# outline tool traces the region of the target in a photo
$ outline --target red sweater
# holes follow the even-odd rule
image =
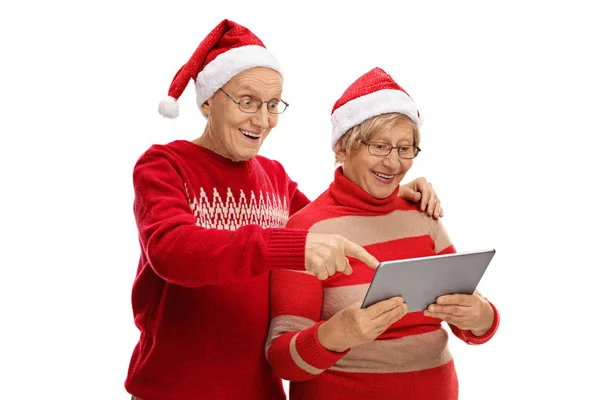
[[[458,384],[453,361],[447,346],[448,335],[441,325],[441,320],[423,316],[423,312],[409,313],[372,342],[341,353],[326,350],[317,340],[317,327],[340,310],[363,299],[375,271],[355,259],[351,259],[353,274],[349,276],[338,274],[323,282],[304,272],[280,270],[271,272],[271,324],[266,349],[267,357],[274,371],[281,377],[290,381],[290,399],[379,399],[454,400],[458,398]],[[420,212],[417,204],[410,204],[397,197],[397,191],[385,199],[375,199],[345,177],[338,168],[333,184],[319,198],[292,217],[286,226],[321,233],[339,233],[363,246],[380,261],[427,256],[456,252],[441,223]],[[484,336],[479,337],[451,325],[451,331],[468,344],[481,344],[490,339],[497,329],[499,320],[495,307],[495,318],[493,326]]]
[[[282,229],[289,216],[309,203],[278,162],[258,156],[246,162],[233,162],[188,141],[176,141],[166,145],[153,145],[136,163],[133,175],[135,193],[134,212],[138,228],[141,255],[132,293],[132,301],[135,323],[142,335],[133,352],[125,385],[128,392],[144,400],[245,399],[285,399],[281,381],[274,375],[264,357],[264,347],[269,323],[268,272],[271,268],[305,269],[304,251],[307,230]]]

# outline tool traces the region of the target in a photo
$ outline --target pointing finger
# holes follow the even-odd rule
[[[353,242],[349,241],[350,240],[344,238],[345,241],[344,246],[344,252],[346,256],[350,256],[358,259],[363,262],[368,266],[375,269],[380,265],[379,261],[369,253],[362,247]]]

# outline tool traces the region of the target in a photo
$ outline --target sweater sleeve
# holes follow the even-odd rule
[[[489,341],[495,334],[498,329],[500,320],[498,311],[494,305],[490,301],[490,305],[491,305],[494,312],[494,320],[492,325],[490,329],[485,334],[481,336],[477,336],[473,334],[470,330],[464,330],[460,329],[453,325],[449,325],[452,331],[455,336],[463,341],[468,344],[475,345],[483,344]]]
[[[290,217],[303,208],[311,202],[298,188],[297,183],[289,178],[289,175],[286,174],[288,181],[288,190],[290,201]]]
[[[310,203],[310,200],[301,192],[296,188],[296,189],[292,191],[292,195],[289,197],[291,198],[290,205],[290,216],[295,214],[295,213],[303,208]]]
[[[134,169],[133,179],[135,195],[134,211],[143,253],[151,268],[162,278],[168,282],[188,287],[197,287],[205,285],[229,283],[246,280],[258,275],[271,268],[304,269],[304,253],[307,231],[282,228],[270,228],[264,229],[258,225],[247,225],[235,230],[207,229],[196,225],[195,217],[189,205],[182,179],[176,169],[166,157],[155,155],[146,155],[139,159]]]
[[[468,344],[474,344],[472,345],[482,344],[490,340],[498,329],[499,323],[499,315],[497,310],[491,302],[490,303],[494,311],[494,321],[492,326],[484,336],[474,336],[470,330],[463,330],[449,323],[450,328],[454,335]],[[437,255],[456,253],[456,250],[451,241],[448,234],[443,225],[439,220],[433,220],[432,238],[435,244],[435,250]]]
[[[320,320],[322,301],[322,284],[314,275],[304,272],[277,270],[271,272],[270,288],[271,304],[271,322],[266,347],[266,356],[274,372],[283,379],[294,381],[302,381],[312,379],[332,366],[349,351],[338,353],[327,350],[318,342],[317,331],[318,327],[324,322]]]
[[[441,221],[432,219],[428,222],[432,225],[431,232],[431,236],[434,242],[435,246],[435,251],[437,255],[457,253],[446,230]]]
[[[466,343],[475,345],[478,344],[482,344],[490,340],[498,328],[499,324],[499,315],[497,310],[494,305],[490,303],[494,311],[494,321],[492,326],[486,334],[482,336],[473,335],[470,330],[463,330],[449,323],[450,328],[454,335]],[[440,220],[432,221],[433,226],[432,233],[432,238],[434,241],[436,254],[449,254],[456,253],[456,249],[452,244],[448,234]]]

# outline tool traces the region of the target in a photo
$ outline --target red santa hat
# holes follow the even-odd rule
[[[225,19],[215,27],[199,45],[187,63],[182,66],[175,76],[170,86],[167,96],[160,101],[158,109],[159,113],[165,117],[176,118],[179,113],[178,100],[191,79],[195,80],[197,103],[199,107],[238,73],[254,67],[267,67],[279,72],[283,76],[281,69],[276,59],[266,48],[260,39],[247,28],[229,20]]]
[[[348,88],[333,106],[331,117],[332,127],[332,149],[338,140],[351,128],[372,117],[387,113],[400,113],[406,115],[419,127],[422,123],[422,118],[412,99],[405,90],[396,83],[389,74],[380,68],[375,68],[360,77],[352,84]]]

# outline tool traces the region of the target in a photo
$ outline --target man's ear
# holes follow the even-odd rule
[[[209,116],[211,112],[211,107],[212,99],[208,99],[203,103],[201,107],[201,111],[207,116]]]

